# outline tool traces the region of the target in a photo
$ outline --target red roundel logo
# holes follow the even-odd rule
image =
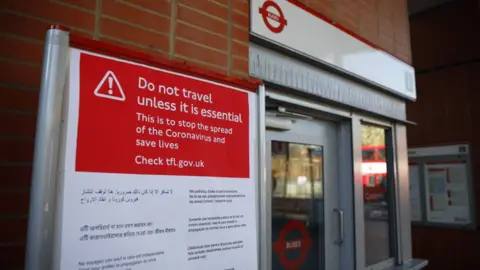
[[[300,221],[290,221],[284,226],[280,232],[278,239],[273,246],[274,251],[276,252],[279,258],[280,263],[287,269],[291,270],[298,269],[303,263],[307,256],[312,243],[307,230],[304,223]],[[287,234],[297,229],[301,234],[301,238],[296,239],[292,240],[286,240]],[[292,250],[300,250],[301,252],[299,256],[293,260],[288,258],[286,253]]]
[[[271,0],[267,0],[259,9],[259,13],[260,13],[267,28],[274,33],[281,33],[287,24],[287,20],[286,20],[282,11],[277,3]]]

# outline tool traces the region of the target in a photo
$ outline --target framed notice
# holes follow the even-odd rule
[[[467,167],[465,162],[460,162],[456,163],[427,163],[424,168],[426,186],[427,218],[428,222],[434,222],[460,224],[465,225],[471,222],[470,214],[469,193],[469,187],[467,179]]]
[[[409,149],[410,174],[410,188],[411,210],[412,221],[418,225],[439,226],[457,228],[474,229],[476,226],[474,193],[472,189],[471,172],[469,150],[469,144],[435,147],[426,147]]]
[[[59,235],[59,269],[177,269],[181,270],[244,269],[257,269],[256,188],[256,145],[257,140],[256,105],[256,94],[242,89],[153,67],[72,48],[69,54],[69,71],[64,110],[62,160],[59,172],[61,176],[61,207],[59,217],[61,224]]]

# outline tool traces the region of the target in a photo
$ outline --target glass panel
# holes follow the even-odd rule
[[[378,155],[378,160],[382,161],[386,161],[385,149],[380,149]]]
[[[386,130],[382,128],[372,126],[362,125],[362,152],[370,152],[375,154],[369,155],[363,154],[362,167],[364,196],[365,222],[365,241],[366,265],[369,266],[387,260],[392,256],[391,245],[391,231],[389,211],[389,195],[387,171],[387,165],[385,155],[385,136]]]
[[[323,203],[323,147],[319,146],[276,141],[271,141],[272,183],[272,270],[284,269],[313,270],[323,269],[324,264],[323,255],[324,240]]]

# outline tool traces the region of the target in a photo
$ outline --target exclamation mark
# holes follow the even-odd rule
[[[112,91],[113,85],[113,79],[112,77],[108,77],[108,83],[109,87],[108,94],[112,95],[113,93],[113,89]]]

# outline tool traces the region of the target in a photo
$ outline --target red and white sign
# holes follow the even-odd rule
[[[70,49],[70,70],[64,116],[65,121],[64,144],[59,174],[63,180],[60,213],[61,226],[58,269],[130,269],[134,270],[165,269],[257,269],[257,241],[255,199],[255,144],[257,131],[256,120],[256,94],[244,90],[206,80],[131,62],[78,50]]]
[[[279,5],[274,1],[269,0],[271,1],[265,1],[259,11],[262,17],[266,27],[272,32],[274,33],[278,33],[282,32],[284,28],[287,24],[287,20],[286,20],[282,11]]]
[[[310,237],[307,229],[304,223],[298,220],[294,220],[287,223],[282,229],[279,234],[278,240],[274,243],[273,248],[277,254],[280,262],[285,269],[294,270],[299,269],[304,262],[307,257],[309,252],[312,245],[312,241]],[[291,240],[287,240],[288,235],[295,231],[300,232],[301,236],[300,238]],[[300,250],[300,255],[293,259],[290,259],[287,255],[288,252],[294,250]]]
[[[251,21],[250,25],[251,33],[256,36],[312,58],[369,82],[384,88],[390,92],[414,100],[416,99],[415,75],[414,68],[410,65],[396,58],[363,39],[351,35],[332,23],[328,22],[325,18],[313,12],[297,0],[250,0],[251,7],[250,16]]]
[[[472,210],[470,207],[471,200],[470,189],[468,181],[468,171],[466,162],[462,161],[443,161],[439,162],[433,162],[425,163],[424,168],[425,190],[426,204],[426,217],[428,222],[468,225],[471,221]]]
[[[132,64],[86,54],[80,54],[80,98],[76,166],[76,171],[93,172],[198,176],[249,178],[249,152],[244,150],[249,146],[249,100],[248,93],[234,90],[229,87]],[[103,97],[90,89],[106,90]],[[119,93],[121,98],[113,97],[114,93]],[[112,98],[108,98],[108,91],[112,91]],[[122,86],[126,93],[123,95]]]

